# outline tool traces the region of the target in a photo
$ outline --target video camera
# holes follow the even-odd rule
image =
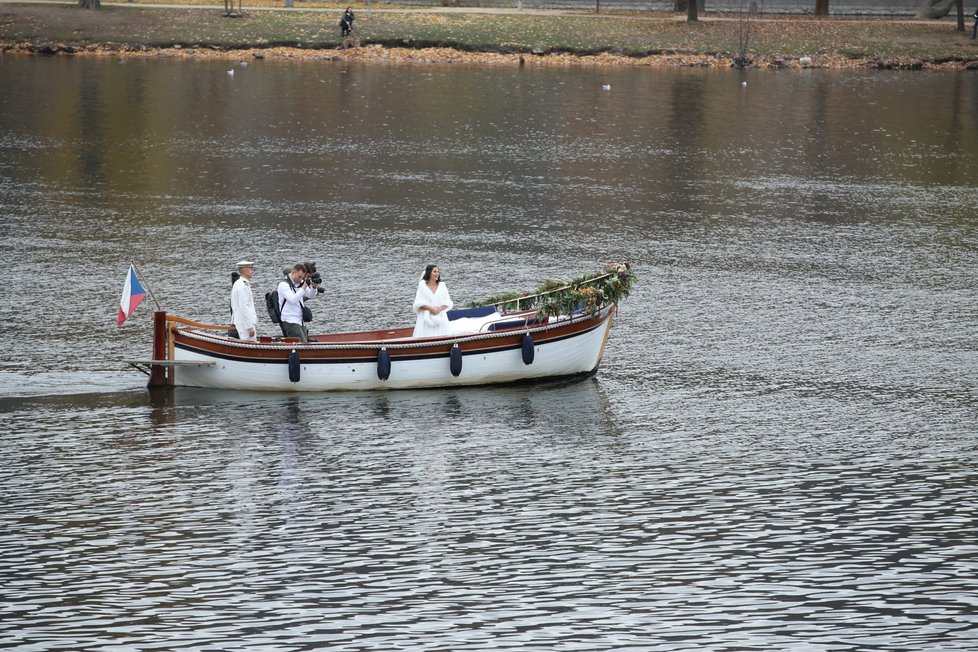
[[[321,286],[323,281],[321,276],[317,271],[315,262],[303,262],[307,276],[304,280],[305,285],[310,286],[314,284],[318,286]],[[317,287],[317,293],[322,295],[325,291],[324,288],[320,287]]]

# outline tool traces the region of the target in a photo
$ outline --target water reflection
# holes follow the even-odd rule
[[[150,419],[155,426],[179,425],[181,415],[195,422],[203,411],[213,411],[222,416],[226,427],[243,418],[273,419],[280,425],[273,432],[289,433],[288,439],[308,438],[308,429],[329,415],[341,422],[356,422],[360,428],[370,423],[392,427],[401,419],[426,415],[432,422],[432,432],[463,432],[469,429],[478,429],[480,423],[526,427],[571,428],[592,434],[596,433],[615,434],[614,416],[604,389],[595,378],[581,380],[538,383],[506,387],[460,388],[387,392],[353,392],[322,395],[262,393],[194,388],[153,388],[146,390]],[[70,399],[82,405],[98,398],[91,395],[80,395]],[[140,393],[119,394],[138,404]]]
[[[98,190],[101,203],[123,219],[176,225],[215,218],[274,227],[296,219],[348,226],[405,226],[405,214],[424,219],[467,214],[458,229],[522,228],[570,218],[574,212],[647,215],[649,197],[667,202],[656,210],[688,212],[687,200],[698,199],[705,213],[738,214],[737,202],[716,197],[731,178],[787,177],[797,179],[856,177],[968,186],[975,163],[973,148],[961,147],[975,136],[974,99],[963,92],[965,77],[939,73],[917,81],[911,110],[900,73],[864,75],[756,73],[744,78],[715,71],[662,71],[652,80],[634,71],[430,71],[392,77],[387,70],[304,65],[281,69],[269,64],[249,66],[229,81],[225,63],[67,61],[17,61],[22,74],[2,81],[13,90],[2,106],[5,116],[23,115],[29,134],[7,134],[8,172],[19,179]],[[828,207],[798,206],[802,215],[846,214],[845,205],[827,195]],[[59,99],[35,117],[31,110],[51,86],[59,89]],[[947,114],[941,127],[907,116]],[[940,170],[914,163],[922,157],[944,159]],[[604,78],[612,81],[613,94],[597,92]],[[37,143],[28,153],[14,145],[27,139]],[[460,198],[474,210],[459,211]]]

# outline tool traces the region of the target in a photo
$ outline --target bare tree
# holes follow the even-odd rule
[[[924,19],[931,19],[942,18],[948,15],[952,6],[954,6],[957,0],[923,0],[923,1],[916,15],[917,18]]]
[[[705,12],[705,0],[697,0],[691,3],[687,0],[674,0],[674,7],[673,11],[677,13],[687,13],[688,20],[695,21],[698,19],[698,12]],[[690,8],[690,4],[695,5]]]
[[[78,0],[78,7],[86,9],[100,9],[100,0]]]
[[[698,11],[705,11],[705,0],[674,0],[674,11],[678,13],[685,12],[687,13],[687,20],[690,22],[696,22],[698,19]]]
[[[235,0],[224,0],[224,11],[222,14],[223,17],[230,17],[234,18],[243,16],[243,11],[241,5],[241,0],[238,0],[238,7],[235,11]],[[285,6],[291,6],[290,2]]]
[[[819,16],[829,16],[829,0],[816,0],[814,12],[814,15]]]
[[[957,18],[957,31],[965,31],[964,8],[963,0],[923,0],[916,15],[917,19],[938,19],[949,15],[952,7],[956,8]]]
[[[744,0],[741,0],[738,21],[738,53],[734,60],[734,64],[739,67],[743,68],[750,64],[749,50],[752,34],[752,26],[751,21],[752,17],[756,11],[756,2],[751,2],[747,9],[744,8]]]

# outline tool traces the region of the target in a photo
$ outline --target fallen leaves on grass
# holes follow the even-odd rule
[[[378,63],[392,65],[436,65],[455,64],[485,66],[565,67],[586,66],[639,66],[653,68],[676,67],[730,67],[734,65],[733,57],[724,55],[662,54],[636,57],[603,53],[585,56],[566,53],[554,53],[539,55],[486,52],[468,52],[446,47],[418,48],[387,48],[375,45],[346,49],[314,49],[283,47],[219,50],[203,47],[148,48],[144,46],[93,44],[81,46],[52,43],[0,43],[0,51],[28,54],[32,53],[150,58],[170,58],[243,61],[252,59],[306,61],[343,61],[351,63]],[[893,69],[961,69],[974,67],[974,62],[955,60],[932,62],[906,57],[853,58],[845,55],[824,54],[812,56],[811,66],[803,66],[798,58],[761,56],[752,58],[752,66],[760,68],[800,68],[804,67],[842,69],[878,68]]]

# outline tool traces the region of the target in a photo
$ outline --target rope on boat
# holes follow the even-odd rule
[[[448,339],[438,342],[399,342],[388,340],[378,340],[373,342],[345,343],[327,343],[323,342],[305,343],[297,342],[288,344],[289,349],[302,350],[345,350],[369,348],[406,349],[427,347],[509,337],[518,333],[537,333],[565,326],[570,322],[555,322],[540,326],[485,333],[480,333]],[[189,338],[213,342],[218,341],[223,345],[251,350],[282,350],[286,343],[264,344],[234,340],[215,335],[193,331],[181,331],[181,334]]]

